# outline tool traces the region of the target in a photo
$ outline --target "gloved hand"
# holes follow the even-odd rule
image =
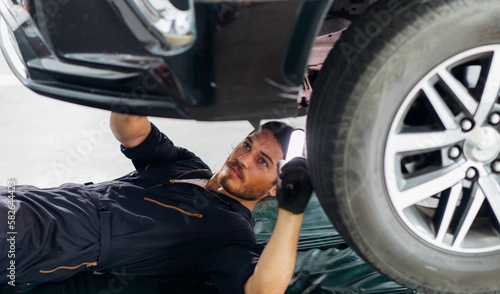
[[[279,161],[278,166],[277,195],[278,207],[298,215],[303,214],[311,197],[313,189],[307,166],[305,157],[295,157],[286,164],[284,160]]]

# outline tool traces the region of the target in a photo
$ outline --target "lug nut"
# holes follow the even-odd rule
[[[466,132],[471,130],[473,126],[472,120],[471,122],[469,119],[465,119],[463,120],[462,120],[460,124],[462,129],[462,130]]]
[[[491,166],[493,172],[498,173],[500,173],[500,161],[497,160],[493,162]]]
[[[469,168],[466,172],[466,177],[467,179],[471,180],[476,177],[477,173],[476,169],[471,167],[472,168]]]
[[[456,159],[460,156],[461,152],[459,147],[455,146],[454,146],[450,148],[448,152],[448,155],[450,159]]]
[[[491,125],[498,125],[496,124],[500,123],[500,114],[496,112],[490,115],[489,120],[488,120]]]

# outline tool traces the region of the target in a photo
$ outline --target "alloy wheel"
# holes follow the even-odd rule
[[[420,80],[404,100],[396,114],[388,135],[384,157],[384,176],[390,200],[399,217],[414,234],[439,248],[460,253],[476,253],[500,250],[500,105],[498,101],[500,86],[500,45],[490,45],[474,48],[458,54],[441,63]]]

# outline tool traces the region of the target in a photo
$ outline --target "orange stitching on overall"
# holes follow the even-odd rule
[[[191,213],[183,210],[177,207],[169,205],[167,205],[153,199],[147,198],[147,197],[143,199],[154,203],[155,203],[164,207],[171,208],[177,210],[182,213],[185,214],[196,217],[201,218],[204,216],[201,214],[195,213]]]

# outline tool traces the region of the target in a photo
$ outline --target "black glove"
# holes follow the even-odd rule
[[[305,157],[295,157],[286,164],[284,164],[284,160],[281,160],[278,164],[277,196],[278,203],[278,207],[286,210],[294,214],[303,214],[311,197],[313,189],[306,162]]]

